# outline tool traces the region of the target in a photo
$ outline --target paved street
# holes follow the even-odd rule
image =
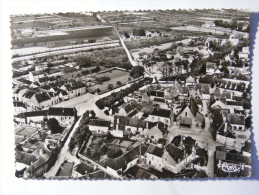
[[[47,178],[50,178],[55,177],[56,174],[62,163],[66,160],[68,160],[74,162],[75,164],[79,164],[80,162],[80,160],[76,158],[77,157],[71,155],[69,151],[69,143],[75,132],[75,131],[79,125],[80,121],[82,117],[81,116],[79,120],[78,120],[70,134],[65,143],[59,154],[56,162],[46,174],[45,172],[44,176]]]

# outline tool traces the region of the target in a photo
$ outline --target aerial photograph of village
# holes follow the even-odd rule
[[[250,14],[247,10],[224,9],[200,9],[181,10],[169,9],[167,10],[152,10],[48,13],[11,15],[10,20],[12,63],[13,116],[15,144],[15,176],[19,178],[66,179],[162,179],[251,177],[251,108],[250,35]]]

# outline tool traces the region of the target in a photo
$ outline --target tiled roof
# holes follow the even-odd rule
[[[48,110],[40,110],[38,111],[26,112],[18,114],[17,117],[21,118],[30,117],[42,116],[46,116],[48,112]]]
[[[152,144],[151,144],[148,149],[147,152],[148,153],[156,156],[162,158],[163,154],[163,148],[158,147]]]
[[[180,149],[173,144],[167,144],[169,145],[165,146],[166,150],[173,159],[177,162],[180,160],[181,162],[184,158],[184,151]]]
[[[45,92],[41,93],[39,93],[35,95],[35,97],[38,102],[39,103],[49,100],[50,100],[50,96]]]
[[[243,102],[237,101],[226,101],[227,105],[239,106],[243,106]]]
[[[192,97],[190,100],[190,109],[192,113],[194,116],[195,118],[196,116],[196,115],[199,110],[199,108],[196,102]]]
[[[246,141],[244,147],[243,146],[243,151],[251,153],[252,152],[251,149],[251,143]]]
[[[194,98],[194,102],[195,100],[196,104],[201,105],[203,105],[202,100],[203,99]]]
[[[39,78],[39,81],[40,83],[49,81],[49,78],[47,77],[41,77],[43,78]]]
[[[65,73],[71,73],[77,71],[77,69],[73,67],[67,67],[63,69],[62,72]]]
[[[34,76],[41,75],[45,73],[42,71],[31,71],[33,72],[29,72]]]
[[[206,159],[207,161],[208,159],[208,153],[205,149],[198,147],[196,149],[196,155],[197,155]]]
[[[75,108],[70,108],[54,107],[50,107],[48,111],[48,115],[51,116],[75,116],[76,112]]]
[[[151,91],[150,94],[151,96],[164,97],[164,91]]]
[[[119,129],[121,130],[125,130],[125,126],[129,126],[138,127],[144,128],[145,126],[145,121],[140,119],[134,118],[132,118],[125,116],[116,115],[114,118],[114,125],[115,127],[119,119]]]
[[[163,117],[170,118],[171,112],[172,111],[164,109],[156,108],[158,109],[154,109],[151,115]]]
[[[183,143],[184,145],[195,146],[196,140],[192,138],[189,136],[187,137],[183,140]]]
[[[30,91],[25,92],[23,96],[24,97],[28,99],[30,99],[35,93],[33,91],[29,90]]]
[[[141,179],[142,178],[147,179],[151,178],[151,175],[153,174],[151,174],[145,170],[135,165],[135,166],[132,167],[128,169],[125,173],[130,176],[137,179]]]

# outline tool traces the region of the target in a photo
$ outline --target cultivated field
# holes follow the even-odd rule
[[[11,43],[13,44],[11,45],[20,45],[36,43],[37,44],[43,42],[49,42],[65,40],[71,39],[69,40],[84,39],[91,39],[89,40],[96,39],[94,40],[105,37],[113,38],[114,40],[115,34],[113,27],[107,26],[109,27],[105,27],[99,28],[101,27],[93,28],[80,29],[70,30],[72,29],[67,30],[63,30],[51,31],[43,32],[41,36],[29,38],[13,39]]]

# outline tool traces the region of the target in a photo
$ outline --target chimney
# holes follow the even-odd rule
[[[139,146],[139,161],[141,158],[141,153],[142,155],[141,147],[141,143]]]
[[[119,118],[117,118],[116,126],[116,130],[119,130]]]
[[[192,148],[192,151],[193,155],[196,155],[196,149],[194,145]]]
[[[228,126],[227,122],[225,122],[224,131],[224,133],[227,133],[227,124]]]
[[[180,145],[180,149],[181,149],[185,148],[183,146],[183,136],[181,135]]]
[[[39,155],[42,156],[44,153],[43,149],[40,149],[39,151]]]

